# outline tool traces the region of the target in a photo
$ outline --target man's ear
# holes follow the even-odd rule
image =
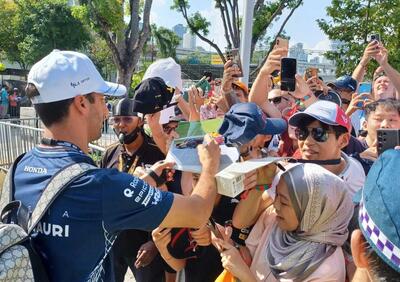
[[[72,103],[75,109],[80,113],[86,112],[88,109],[88,105],[87,105],[89,101],[83,96],[81,95],[74,97],[73,103]]]
[[[346,133],[339,136],[339,141],[338,139],[340,147],[342,149],[348,145],[349,143],[350,137],[350,133]]]
[[[360,229],[357,229],[353,231],[351,238],[351,250],[352,254],[355,264],[358,268],[367,268],[369,267],[368,258],[366,252],[366,247],[365,249],[366,242],[364,237]]]

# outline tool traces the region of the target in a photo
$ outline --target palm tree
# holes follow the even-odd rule
[[[162,27],[158,27],[154,24],[152,24],[151,27],[151,36],[156,40],[157,48],[159,52],[159,57],[163,58],[170,57],[176,59],[176,49],[180,42],[180,38],[172,31],[166,28]]]

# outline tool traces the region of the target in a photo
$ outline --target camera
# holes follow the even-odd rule
[[[377,41],[381,41],[380,38],[380,34],[376,33],[374,34],[370,34],[368,37],[368,42],[371,42],[376,40]]]

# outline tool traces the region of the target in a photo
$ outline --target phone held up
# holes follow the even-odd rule
[[[304,79],[307,81],[309,79],[313,77],[317,77],[318,79],[318,74],[319,70],[318,68],[310,67],[308,68],[307,68],[304,75]]]
[[[198,88],[202,89],[203,93],[203,98],[207,97],[208,94],[211,88],[211,86],[207,79],[207,77],[203,76],[195,85],[195,87]]]
[[[289,47],[289,41],[286,39],[281,37],[277,37],[276,39],[275,48],[283,48],[288,49]]]
[[[365,100],[369,98],[372,91],[372,84],[368,82],[363,82],[359,84],[358,91],[358,95],[364,94],[363,95],[362,97],[364,101]],[[358,102],[356,106],[358,107],[362,107],[364,105],[360,102]],[[367,94],[369,95],[364,95]]]
[[[297,60],[292,58],[282,58],[281,61],[281,69],[280,73],[281,79],[281,84],[280,89],[284,91],[291,91],[291,92],[295,91],[296,80],[295,77],[297,70]]]
[[[374,34],[372,34],[368,35],[368,42],[377,41],[381,41],[381,39],[380,34],[376,33]]]
[[[242,67],[241,62],[239,49],[235,48],[237,49],[233,49],[227,50],[226,55],[227,60],[232,60],[232,66],[238,68],[239,72],[239,73],[232,76],[237,77],[242,77],[243,75]]]
[[[400,129],[378,129],[377,132],[377,140],[378,142],[377,147],[378,155],[382,154],[386,150],[395,148],[396,146],[400,146]]]

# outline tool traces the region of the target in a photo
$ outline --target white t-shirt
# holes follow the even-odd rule
[[[364,186],[364,183],[366,178],[365,173],[361,164],[355,159],[342,152],[341,157],[345,160],[346,164],[344,169],[338,176],[343,179],[346,183],[351,197],[360,189]],[[279,181],[280,177],[283,172],[279,170],[272,183],[271,188],[267,190],[268,195],[273,199],[275,199],[276,191],[276,187]],[[287,169],[297,164],[288,164],[285,169]]]
[[[342,158],[346,161],[346,165],[344,169],[338,176],[341,178],[348,184],[348,188],[351,195],[351,197],[360,189],[364,186],[365,178],[366,178],[365,173],[361,164],[355,159],[342,152]]]

